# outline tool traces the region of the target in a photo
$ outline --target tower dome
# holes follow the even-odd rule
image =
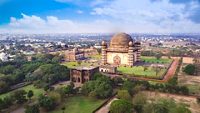
[[[133,42],[133,40],[130,35],[129,35],[125,33],[117,33],[119,34],[115,34],[112,38],[110,42],[110,48],[128,48],[129,44],[129,42]]]

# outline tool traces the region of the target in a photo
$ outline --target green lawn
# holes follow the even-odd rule
[[[155,68],[154,70],[152,67],[147,67],[149,68],[145,71],[144,72],[144,67],[140,66],[135,67],[137,66],[131,67],[126,67],[120,66],[122,67],[118,67],[117,70],[122,73],[125,74],[130,74],[128,75],[134,74],[136,76],[152,77],[156,77],[157,78],[158,76],[158,78],[162,76],[166,71],[166,69],[163,69],[159,70],[158,75],[157,73],[157,77],[156,74]]]
[[[0,77],[4,77],[5,75],[1,73],[0,72]]]
[[[96,55],[89,56],[93,59],[97,59],[97,60],[101,59],[101,54],[98,54]]]
[[[36,88],[32,85],[30,85],[17,89],[16,90],[23,89],[28,92],[30,90],[32,90],[34,93],[33,99],[34,97],[34,99],[38,97],[39,95],[44,93],[45,91],[42,89]],[[9,92],[8,92],[0,95],[0,98],[4,98],[4,97],[9,95],[13,92],[16,91],[14,90]]]
[[[62,65],[67,66],[69,68],[74,68],[82,66],[86,67],[90,66],[95,65],[95,64],[83,62],[81,62],[80,66],[77,61],[76,63],[75,61],[73,62],[68,62],[62,63]]]
[[[63,113],[62,110],[60,109],[64,106],[65,107],[65,111],[64,113],[92,113],[92,111],[99,107],[104,101],[105,100],[94,100],[90,98],[83,96],[72,96],[74,97],[69,97],[66,99],[64,104],[57,107],[57,108],[53,111],[49,113]]]
[[[141,56],[141,60],[146,61],[144,62],[157,63],[171,63],[172,61],[172,59],[165,58],[157,59],[154,57]]]

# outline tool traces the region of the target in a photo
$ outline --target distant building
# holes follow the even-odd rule
[[[84,57],[89,57],[94,55],[98,55],[99,54],[96,48],[92,47],[89,48],[81,50],[84,52]]]
[[[64,54],[65,61],[72,61],[83,60],[84,58],[84,52],[79,50],[77,49],[79,48],[74,48],[73,50],[69,50],[65,51],[65,56]]]
[[[116,73],[117,71],[117,67],[116,66],[108,65],[102,65],[99,67],[99,71],[105,73]]]
[[[70,69],[70,80],[75,83],[79,83],[82,84],[90,80],[91,80],[91,78],[94,74],[95,73],[99,71],[99,67],[80,67],[76,68]]]
[[[86,48],[82,49],[74,48],[73,50],[69,50],[65,51],[65,56],[64,54],[65,58],[65,61],[73,61],[82,60],[88,57],[99,54],[96,48],[92,47],[88,48],[84,49]]]
[[[0,52],[0,60],[4,62],[7,61],[8,61],[8,55],[6,53],[2,52],[1,54]]]

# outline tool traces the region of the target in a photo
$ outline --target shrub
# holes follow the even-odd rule
[[[118,99],[120,100],[116,100],[111,103],[110,109],[110,113],[133,113],[133,109],[132,105],[129,101]]]
[[[195,71],[195,65],[191,64],[190,64],[186,66],[183,71],[188,74],[190,75],[194,75]]]

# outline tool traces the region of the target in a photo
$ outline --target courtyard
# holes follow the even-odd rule
[[[173,62],[172,61],[172,59],[161,57],[163,58],[157,59],[155,57],[141,56],[141,60],[147,63],[156,63],[165,64]]]
[[[165,72],[168,70],[163,68],[162,70],[161,68],[157,69],[152,67],[147,67],[147,69],[143,69],[146,68],[142,66],[126,67],[121,66],[117,68],[117,71],[123,74],[127,74],[130,75],[143,77],[154,78],[162,78],[165,73]]]
[[[166,73],[168,68],[169,68],[170,65],[173,60],[168,58],[163,58],[157,59],[154,57],[150,57],[142,56],[141,59],[142,62],[137,62],[133,67],[129,67],[121,66],[117,67],[117,69],[118,73],[127,75],[131,76],[140,77],[151,78],[158,79],[162,79]]]

